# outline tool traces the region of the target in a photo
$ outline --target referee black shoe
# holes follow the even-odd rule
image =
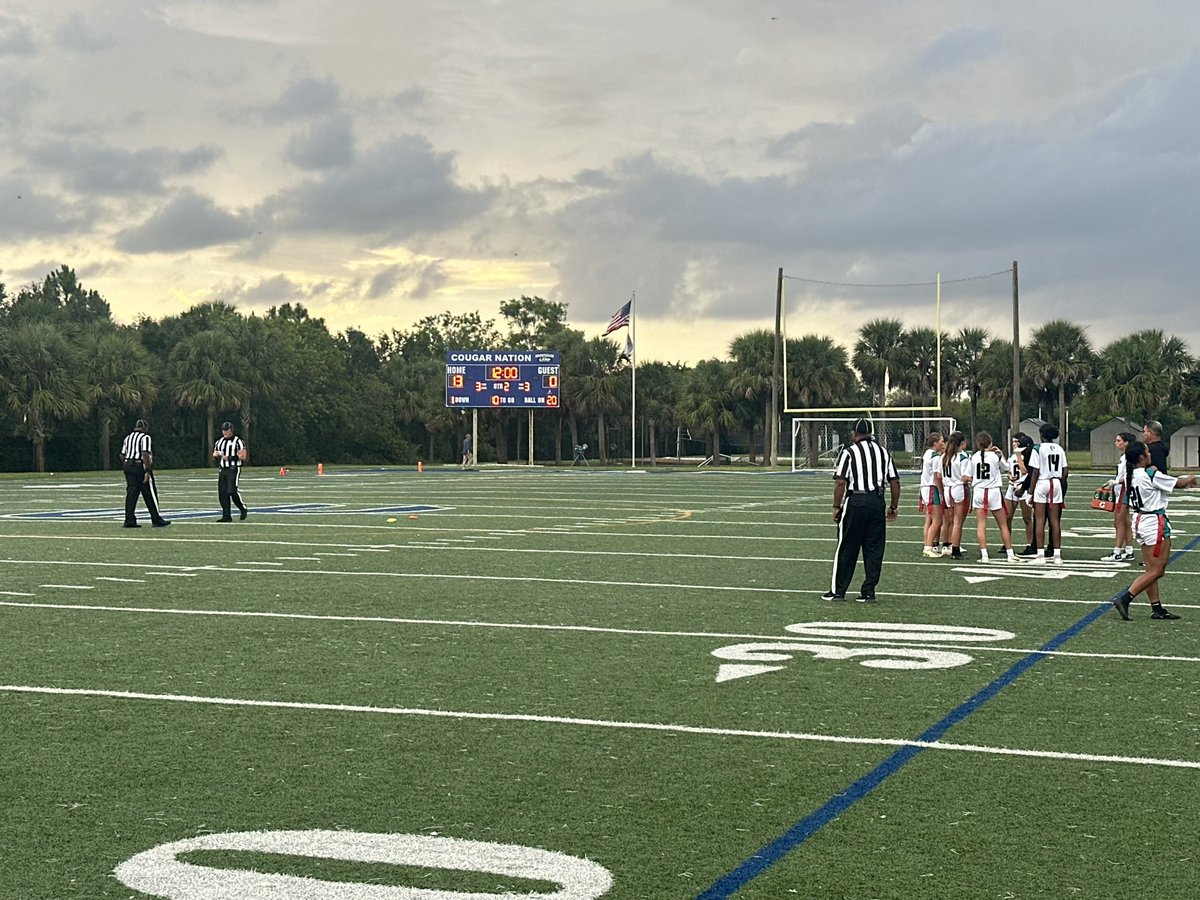
[[[124,523],[122,527],[127,528],[139,528],[142,526],[137,523]]]
[[[152,523],[154,528],[168,527],[171,523],[169,520],[161,519],[158,521]]]
[[[822,595],[821,599],[826,601],[843,602],[847,599],[844,594],[838,594],[831,591],[827,591]]]
[[[876,603],[876,597],[874,591],[868,592],[863,591],[856,598],[856,602],[869,603]]]
[[[218,522],[224,523],[233,522],[232,517],[228,516],[225,516],[218,519]]]
[[[239,516],[239,520],[243,521],[247,518],[248,514],[248,508],[241,508]]]

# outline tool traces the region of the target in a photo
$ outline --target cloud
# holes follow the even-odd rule
[[[0,16],[0,59],[7,57],[21,57],[32,56],[37,50],[37,45],[34,39],[32,30],[22,21],[16,18],[7,16]]]
[[[221,156],[221,151],[213,146],[198,146],[184,152],[161,147],[132,150],[75,141],[50,143],[36,153],[40,166],[59,172],[68,187],[80,193],[108,195],[146,194],[157,195],[167,191],[163,180],[202,172]]]
[[[495,192],[489,189],[473,190],[456,184],[453,154],[435,152],[427,139],[412,134],[389,139],[371,148],[350,166],[336,170],[294,188],[283,190],[263,206],[274,218],[277,229],[303,231],[326,231],[377,236],[391,240],[447,229],[485,211]]]
[[[334,79],[305,77],[289,84],[278,98],[263,109],[263,115],[269,121],[291,121],[334,113],[339,110],[341,98],[341,88]]]
[[[292,136],[286,150],[286,158],[299,168],[307,170],[320,170],[349,165],[353,158],[355,143],[351,121],[345,115],[335,114],[318,121]]]
[[[412,299],[425,299],[432,295],[437,289],[447,283],[448,277],[440,261],[427,261],[408,265],[398,264],[387,266],[373,273],[367,283],[365,294],[366,299],[373,300],[388,298],[400,293]]]
[[[255,230],[249,216],[239,213],[231,213],[216,206],[211,199],[186,190],[179,193],[164,206],[139,225],[118,233],[116,247],[123,252],[138,254],[181,252],[244,240],[250,237]]]
[[[54,35],[56,44],[63,49],[91,53],[108,49],[117,43],[112,34],[98,30],[80,14],[74,12],[56,30]]]

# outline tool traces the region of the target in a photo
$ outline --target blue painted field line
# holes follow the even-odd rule
[[[715,882],[706,890],[697,896],[697,900],[723,900],[730,897],[860,800],[867,796],[919,754],[928,748],[921,746],[906,746],[897,750],[874,769],[854,782],[844,791],[797,823]],[[1017,662],[1004,673],[956,708],[915,740],[924,743],[933,743],[1043,659],[1085,629],[1097,619],[1113,608],[1110,600],[1092,610],[1076,623],[1052,638],[1039,648]],[[1200,543],[1199,535],[1183,549],[1172,553],[1168,565]]]

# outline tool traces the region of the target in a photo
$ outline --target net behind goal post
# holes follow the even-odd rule
[[[792,418],[791,471],[833,468],[838,452],[845,443],[849,442],[853,424],[860,417],[799,416]],[[946,416],[916,417],[893,414],[886,417],[872,417],[876,439],[892,453],[898,470],[919,468],[928,435],[938,431],[944,436],[957,429],[956,418]]]

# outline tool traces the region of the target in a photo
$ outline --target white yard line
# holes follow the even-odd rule
[[[1184,656],[1062,651],[1042,651],[1038,649],[988,645],[977,643],[964,644],[944,642],[877,639],[863,639],[784,632],[769,634],[729,632],[679,631],[576,625],[429,619],[377,616],[294,613],[248,610],[192,609],[7,601],[0,601],[0,607],[154,615],[200,616],[407,625],[438,627],[521,630],[552,632],[721,640],[821,643],[898,647],[919,649],[960,650],[1027,655],[1040,654],[1047,657],[1200,663],[1200,657]]]
[[[546,724],[711,736],[875,746],[918,747],[926,749],[1070,761],[1200,769],[1200,761],[1038,750],[954,743],[942,741],[925,742],[899,738],[879,738],[695,726],[665,723],[622,721],[546,715],[486,713],[423,708],[390,707],[250,699],[21,685],[0,685],[0,692],[150,701],[222,706],[285,709],[310,711]]]

